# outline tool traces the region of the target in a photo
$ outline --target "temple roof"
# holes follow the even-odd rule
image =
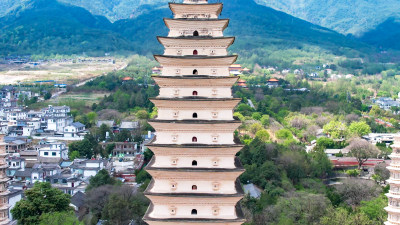
[[[154,58],[162,65],[190,66],[219,66],[217,65],[224,66],[229,66],[234,63],[237,59],[238,55],[220,56],[207,56],[193,55],[183,56],[161,55],[154,55]]]
[[[219,46],[224,47],[228,47],[234,43],[235,39],[234,37],[222,37],[200,36],[182,36],[180,37],[157,37],[158,40],[162,45],[167,46],[189,46],[204,47]]]
[[[222,31],[226,29],[227,28],[229,23],[229,19],[190,19],[192,18],[178,19],[164,18],[164,22],[166,26],[170,29],[175,28],[215,28],[219,29],[218,28],[222,29]]]
[[[171,10],[174,14],[184,14],[182,13],[189,14],[194,14],[209,13],[213,13],[214,15],[218,15],[222,12],[223,4],[221,3],[201,4],[185,4],[173,3],[169,3],[169,6]]]

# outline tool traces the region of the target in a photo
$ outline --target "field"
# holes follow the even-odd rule
[[[72,101],[81,102],[85,102],[85,106],[90,106],[94,103],[99,103],[100,101],[104,96],[104,95],[108,95],[111,93],[103,92],[79,93],[71,92],[59,96],[59,97],[47,101],[45,102],[49,104],[53,104],[57,105],[61,103],[66,103]]]
[[[58,83],[74,84],[84,80],[99,76],[114,70],[119,70],[125,68],[127,64],[127,60],[121,59],[117,59],[114,64],[106,62],[86,62],[82,63],[62,62],[47,62],[33,68],[26,65],[20,65],[0,64],[0,85],[12,84],[16,84],[19,82],[30,82],[48,80],[54,80]]]

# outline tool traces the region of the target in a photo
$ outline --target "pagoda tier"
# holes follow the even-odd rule
[[[157,136],[154,143],[157,144],[209,144],[213,145],[218,144],[223,145],[230,144],[234,144],[233,139],[234,139],[233,132],[241,125],[241,121],[201,121],[197,120],[191,121],[170,121],[152,120],[148,122],[157,132]]]
[[[385,195],[387,196],[389,201],[389,205],[385,209],[388,213],[388,221],[384,223],[387,225],[400,225],[400,136],[395,137],[395,143],[391,146],[393,150],[392,154],[389,156],[392,160],[390,166],[386,167],[390,172],[390,179],[386,181],[390,184],[390,188],[389,193]]]
[[[153,76],[153,78],[160,88],[160,93],[159,97],[164,98],[180,98],[184,97],[195,96],[213,98],[232,98],[232,93],[231,86],[239,79],[236,77],[224,77],[202,76],[180,76],[182,77],[174,76]]]
[[[166,25],[170,30],[168,37],[191,36],[204,36],[221,37],[223,36],[223,32],[227,27],[229,23],[229,19],[189,19],[191,18],[185,19],[173,19],[165,18],[164,21]]]
[[[169,6],[174,15],[175,18],[211,18],[216,19],[221,14],[222,8],[223,7],[222,3],[208,4],[196,4],[198,5],[190,4],[183,4],[169,3]]]
[[[223,56],[228,54],[227,49],[230,45],[232,45],[235,39],[234,37],[223,37],[217,38],[207,37],[203,37],[197,36],[199,37],[158,37],[159,42],[165,46],[165,50],[164,55],[198,55],[219,56]]]
[[[214,98],[216,99],[206,98],[202,99],[198,98],[164,98],[150,99],[155,105],[158,109],[159,114],[158,119],[165,120],[217,120],[215,121],[233,120],[233,108],[241,101],[237,99],[230,98],[232,99]]]
[[[152,202],[154,209],[148,215],[148,217],[156,219],[189,219],[193,220],[200,219],[212,219],[237,220],[236,209],[235,205],[243,196],[221,196],[219,197],[215,195],[188,195],[175,197],[166,195],[146,195]]]
[[[229,168],[233,168],[237,167],[235,155],[244,146],[240,145],[203,145],[199,144],[193,145],[194,144],[182,145],[167,145],[151,144],[147,146],[154,152],[156,160],[155,160],[153,165],[156,167],[166,167],[164,168],[172,167],[170,168],[177,167],[188,168],[192,167],[209,168],[222,167]]]

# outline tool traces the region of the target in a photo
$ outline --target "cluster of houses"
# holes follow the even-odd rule
[[[34,145],[32,139],[20,136],[14,137],[1,135],[1,142],[4,147],[7,154],[5,161],[7,167],[5,174],[10,180],[8,184],[10,212],[17,202],[23,198],[23,191],[32,187],[35,182],[49,182],[54,187],[72,196],[71,201],[71,205],[75,210],[78,215],[81,212],[85,198],[85,191],[90,182],[90,178],[96,175],[99,171],[104,169],[108,171],[123,182],[131,184],[135,181],[135,171],[141,168],[144,163],[144,153],[146,143],[151,142],[153,135],[146,136],[146,141],[142,143],[126,142],[107,142],[101,143],[102,147],[112,144],[113,148],[110,159],[79,159],[69,160],[68,155],[68,145],[64,142],[43,139]],[[12,219],[11,212],[8,216]]]
[[[377,104],[381,109],[386,110],[392,110],[394,106],[395,107],[400,107],[400,93],[399,93],[397,101],[392,98],[388,97],[381,97],[373,100],[373,103]]]
[[[76,139],[78,140],[83,138],[86,133],[85,125],[78,122],[74,122],[73,118],[70,114],[70,107],[66,106],[55,106],[49,105],[49,106],[38,111],[28,111],[23,107],[0,107],[0,129],[2,132],[14,137],[21,136],[29,137],[36,136],[55,136]]]

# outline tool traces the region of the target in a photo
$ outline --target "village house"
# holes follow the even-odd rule
[[[373,100],[374,103],[378,105],[381,109],[387,110],[391,110],[393,106],[394,107],[400,107],[400,102],[396,101],[391,98],[387,97],[383,97]]]
[[[88,177],[95,176],[100,170],[105,169],[109,169],[110,166],[107,160],[87,160],[75,159],[73,163],[71,164],[70,169],[71,167],[71,172],[76,174],[81,175],[85,178]]]
[[[8,156],[10,157],[6,158],[6,161],[8,165],[8,168],[6,169],[6,173],[8,177],[12,177],[14,176],[16,171],[20,170],[24,170],[25,168],[25,159],[21,158],[22,157],[12,156]]]
[[[112,152],[112,156],[117,157],[120,155],[128,156],[132,156],[140,153],[140,148],[138,148],[138,144],[134,142],[105,142],[100,144],[102,145],[102,146],[105,150],[108,145],[114,145],[114,148]]]
[[[279,80],[275,78],[272,78],[267,81],[267,86],[270,88],[275,88],[279,86]]]
[[[237,75],[241,75],[242,73],[242,66],[239,64],[232,64],[229,68],[230,75],[231,74],[237,76]]]
[[[59,142],[48,142],[48,143],[41,145],[37,146],[37,149],[39,157],[39,162],[50,162],[57,163],[63,160],[67,160],[68,158],[68,150],[65,143]]]
[[[64,132],[63,130],[64,136],[65,137],[73,137],[80,136],[80,134],[84,135],[85,134],[81,134],[86,130],[85,125],[79,122],[75,122],[70,125],[65,127],[64,128]]]

